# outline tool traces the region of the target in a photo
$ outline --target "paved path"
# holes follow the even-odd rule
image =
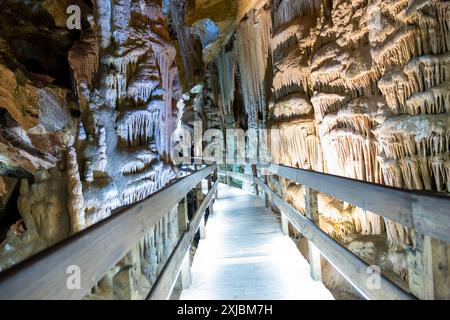
[[[309,274],[309,264],[301,255],[294,243],[289,237],[282,234],[280,224],[276,218],[269,210],[265,208],[263,200],[241,190],[224,185],[219,186],[219,199],[214,205],[214,215],[209,219],[206,229],[207,236],[205,240],[201,240],[192,265],[192,286],[181,294],[181,300],[214,300],[222,299],[226,300],[305,299],[333,299],[331,294],[322,283],[313,281]]]

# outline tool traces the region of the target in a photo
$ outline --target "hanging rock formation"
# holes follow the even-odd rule
[[[211,19],[219,25],[236,25],[231,31],[221,27],[221,44],[219,49],[209,46],[203,58],[217,69],[217,85],[220,89],[217,103],[224,113],[224,122],[228,127],[277,129],[271,133],[270,148],[273,161],[287,165],[410,190],[426,190],[438,192],[449,192],[450,154],[449,98],[450,2],[440,0],[419,1],[391,0],[339,0],[331,1],[309,0],[262,0],[254,2],[238,24],[233,18],[211,15]],[[411,231],[398,224],[381,218],[374,213],[319,195],[320,227],[336,239],[354,248],[362,247],[352,242],[375,237],[388,243],[385,249],[389,263],[383,266],[403,279],[407,276],[405,247],[415,243]],[[282,194],[300,211],[304,210],[304,188],[281,178],[277,183]],[[207,8],[197,11],[202,1],[196,0],[185,20],[192,24],[210,13]],[[252,1],[236,1],[236,6],[244,7]],[[371,252],[372,257],[383,255],[379,249]],[[219,0],[213,3],[221,6]]]
[[[261,150],[268,147],[273,162],[404,189],[448,193],[450,187],[450,2],[443,0],[196,0],[48,0],[44,1],[2,0],[0,7],[0,221],[8,224],[6,233],[0,227],[0,270],[5,269],[43,249],[110,216],[115,209],[141,201],[168,184],[177,175],[170,155],[177,141],[171,141],[172,134],[184,129],[192,132],[196,121],[219,134],[227,129],[271,129],[269,145],[254,144]],[[376,214],[319,194],[320,228],[369,263],[377,263],[395,282],[406,283],[406,247],[415,245],[413,232]],[[150,233],[99,282],[87,299],[120,298],[142,298],[153,284],[178,239],[175,207]],[[286,179],[270,177],[270,185],[303,214],[305,188]],[[77,5],[81,11],[81,31],[67,28],[68,5]],[[325,278],[329,285],[343,285],[344,281],[327,265]],[[203,140],[203,148],[213,148],[214,144]]]
[[[0,25],[0,164],[0,194],[4,208],[14,189],[13,177],[22,178],[17,207],[22,219],[11,227],[0,247],[0,269],[5,269],[64,238],[108,217],[114,209],[141,201],[168,184],[176,175],[170,160],[171,135],[175,128],[177,112],[176,103],[181,97],[181,89],[175,60],[176,56],[160,1],[144,0],[52,1],[6,1],[1,2],[2,18]],[[93,298],[143,297],[142,287],[151,286],[160,270],[156,265],[165,263],[177,240],[177,222],[173,211],[136,248],[93,289]],[[77,5],[81,10],[81,30],[69,30],[66,25],[69,15],[66,11],[69,5]],[[131,287],[139,275],[143,279],[139,288]],[[136,274],[129,275],[129,264],[135,266]]]

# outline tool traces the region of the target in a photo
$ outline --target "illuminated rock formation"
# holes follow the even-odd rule
[[[224,122],[230,127],[257,127],[276,129],[271,135],[270,146],[273,160],[286,165],[325,172],[350,178],[412,190],[429,190],[449,193],[450,133],[448,70],[450,5],[447,1],[361,0],[344,0],[328,1],[260,0],[252,6],[232,31],[221,28],[221,49],[215,51],[211,45],[204,54],[205,60],[216,67],[219,92],[217,103],[224,111]],[[320,226],[337,240],[350,244],[357,238],[375,236],[390,244],[385,250],[390,264],[383,266],[406,278],[406,245],[413,245],[413,236],[404,227],[363,210],[319,195]],[[282,194],[302,212],[304,206],[302,187],[280,179],[279,187]],[[196,11],[201,1],[197,0],[187,15],[186,21],[193,23],[208,14],[217,24],[232,25],[236,20],[211,13],[207,8]],[[236,1],[236,6],[244,7],[252,1]]]
[[[68,0],[24,1],[3,0],[0,5],[0,217],[6,216],[5,207],[13,205],[21,216],[10,228],[0,248],[0,269],[6,268],[64,238],[109,217],[114,209],[141,201],[169,183],[176,175],[170,155],[176,141],[171,140],[172,134],[182,130],[193,132],[196,121],[220,132],[232,128],[272,129],[269,146],[273,162],[403,189],[449,193],[450,186],[450,2],[442,0],[364,0],[121,0],[71,1],[81,9],[81,31],[66,28]],[[319,194],[320,228],[369,263],[380,263],[383,269],[396,274],[395,281],[404,281],[406,277],[406,247],[414,244],[414,235],[404,227],[365,210]],[[174,210],[101,280],[88,298],[138,298],[153,284],[176,241],[176,215]],[[300,212],[305,212],[304,187],[283,179],[269,178],[271,185]],[[329,270],[328,283],[342,283]]]
[[[2,11],[10,16],[2,21],[0,37],[0,106],[1,110],[0,149],[1,173],[23,178],[17,207],[23,221],[12,226],[0,248],[0,269],[4,269],[68,236],[108,217],[114,209],[140,201],[167,185],[176,176],[170,161],[171,135],[175,127],[177,110],[174,106],[180,97],[181,90],[175,61],[176,52],[168,33],[166,19],[157,0],[100,0],[96,1],[74,1],[81,8],[82,30],[69,30],[66,26],[68,1],[46,1],[35,6],[31,3],[13,4],[11,0],[1,5]],[[130,261],[134,265],[142,263],[142,270],[149,270],[144,261],[164,263],[178,238],[175,229],[178,223],[173,213],[134,252],[109,274],[114,285],[101,296],[119,298],[126,293],[124,281],[135,281],[124,276],[122,270]],[[2,176],[0,186],[2,201],[12,194],[14,184]],[[137,272],[147,277],[150,285],[156,276],[156,271]],[[23,21],[24,27],[15,34],[11,31],[18,21]],[[46,50],[55,50],[57,57],[45,57]],[[48,17],[50,21],[42,22],[42,17]],[[138,293],[130,289],[134,298]],[[29,38],[29,44],[23,44]]]

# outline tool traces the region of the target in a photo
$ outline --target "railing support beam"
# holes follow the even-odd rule
[[[149,198],[133,206],[116,210],[111,216],[85,230],[80,232],[41,252],[0,274],[0,299],[30,300],[43,299],[51,300],[56,299],[68,300],[73,299],[82,299],[131,249],[181,201],[190,190],[194,188],[200,181],[213,173],[217,167],[212,165],[179,180],[154,194]],[[185,249],[176,256],[176,265],[166,268],[172,259],[166,264],[164,281],[158,281],[159,293],[156,297],[167,299],[180,271],[182,261],[192,240],[192,235],[189,231],[189,238],[186,238],[186,232],[182,237],[187,243],[178,244],[177,248]],[[80,266],[82,274],[80,290],[72,290],[66,286],[68,276],[67,271],[70,266]],[[206,203],[200,208],[200,212],[206,207]],[[212,195],[208,197],[208,204]],[[197,223],[197,220],[191,222]]]
[[[269,208],[270,204],[269,203],[270,199],[270,195],[266,192],[264,192],[264,196],[265,206],[267,208]],[[265,184],[268,186],[269,185],[268,176],[266,175],[265,174],[264,178]]]
[[[180,235],[187,230],[188,230],[189,221],[188,214],[188,203],[187,196],[186,196],[179,202],[178,207],[178,221],[179,233]]]
[[[202,240],[206,238],[206,228],[205,217],[203,217],[200,223],[199,230],[200,235],[200,239],[202,239]]]
[[[253,176],[257,178],[258,176],[258,170],[256,165],[254,164],[253,163],[252,168]],[[253,182],[253,184],[255,191],[255,195],[259,197],[259,189],[256,183]]]
[[[181,276],[182,288],[185,289],[189,289],[192,283],[191,268],[190,245],[189,248],[183,261],[180,274]]]
[[[306,214],[307,218],[317,226],[319,225],[318,197],[318,193],[310,188],[306,188],[305,198],[306,210]],[[317,248],[312,241],[308,240],[309,262],[310,263],[311,277],[316,281],[321,281],[321,257],[320,252]]]
[[[202,181],[197,185],[196,192],[197,208],[200,208],[204,200],[203,187],[203,183]],[[200,222],[199,231],[201,240],[206,238],[206,225],[205,218],[204,215]]]
[[[450,299],[450,294],[448,290],[450,286],[449,257],[449,248],[448,244],[416,232],[414,234],[414,246],[410,246],[407,250],[408,272],[408,281],[410,292],[420,299],[426,300],[443,299],[447,300]]]
[[[281,228],[284,235],[289,235],[289,222],[285,214],[280,210],[281,212]]]
[[[178,215],[179,231],[179,235],[181,235],[188,231],[189,225],[187,198],[187,196],[185,196],[178,206]],[[191,284],[191,271],[190,254],[190,250],[188,250],[182,264],[180,275],[181,279],[182,287],[184,289],[188,289]]]

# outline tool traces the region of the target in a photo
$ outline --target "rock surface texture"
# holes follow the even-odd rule
[[[278,129],[271,135],[270,148],[273,161],[287,165],[410,190],[426,190],[448,193],[450,178],[450,92],[449,88],[450,20],[450,2],[440,0],[372,0],[275,0],[245,1],[235,1],[235,7],[242,8],[251,3],[251,7],[243,17],[221,15],[211,18],[219,26],[234,25],[231,31],[222,26],[218,47],[211,45],[204,49],[204,60],[214,66],[219,90],[216,103],[223,112],[225,127]],[[402,226],[345,203],[320,194],[319,198],[320,224],[322,229],[367,261],[375,261],[400,284],[407,278],[406,247],[414,244],[414,234]],[[300,211],[304,211],[304,188],[288,181],[272,179],[271,183]],[[187,14],[187,22],[193,23],[209,15],[208,7],[200,9],[203,1],[196,0]],[[211,7],[222,5],[220,0],[208,2]]]
[[[171,156],[175,141],[170,138],[178,129],[193,132],[195,123],[201,123],[204,129],[214,129],[218,136],[227,129],[273,129],[267,146],[273,162],[404,189],[450,193],[450,2],[441,0],[52,0],[0,0],[0,225],[7,224],[7,232],[0,228],[0,272],[49,246],[110,216],[114,209],[141,201],[165,186],[177,176]],[[406,247],[415,245],[414,233],[394,222],[324,195],[319,195],[320,228],[370,264],[380,265],[384,273],[401,286],[407,283]],[[178,239],[178,222],[175,207],[93,290],[87,299],[107,298],[132,299],[142,298],[154,282]],[[301,212],[305,211],[305,188],[284,179],[271,178],[269,184]],[[329,264],[324,269],[326,284],[353,293],[346,282]],[[67,27],[69,5],[80,7],[80,30]],[[204,147],[218,147],[205,141]]]
[[[5,1],[0,2],[2,14],[0,26],[0,193],[2,208],[6,207],[18,179],[22,179],[17,202],[17,209],[22,219],[11,227],[0,247],[0,270],[5,269],[50,245],[109,216],[114,209],[141,201],[177,177],[170,160],[171,136],[176,124],[176,102],[181,98],[178,72],[175,64],[176,52],[169,34],[167,20],[163,14],[160,1],[136,0],[63,1],[57,0],[35,1]],[[152,284],[177,241],[178,233],[175,210],[151,232],[101,282],[89,298],[141,298]],[[66,24],[71,15],[65,11],[70,5],[77,5],[81,10],[81,30],[70,30]]]

